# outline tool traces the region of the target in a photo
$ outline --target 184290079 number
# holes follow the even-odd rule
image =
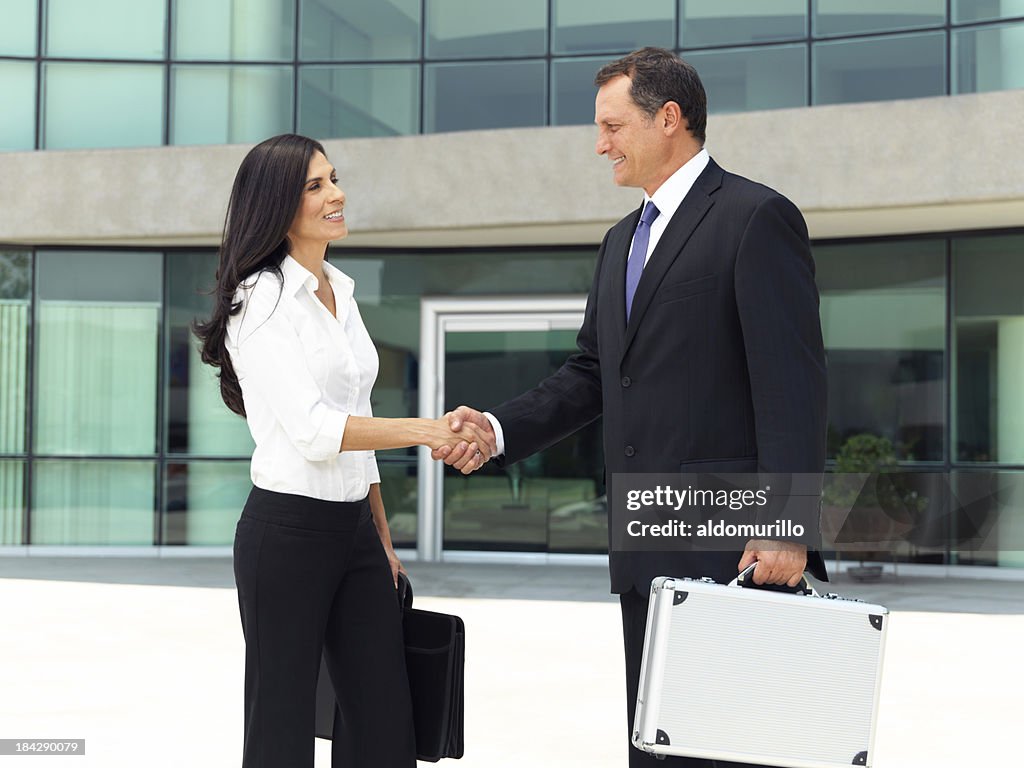
[[[37,754],[46,754],[83,755],[85,751],[85,739],[36,739],[32,740],[18,739],[0,739],[0,755]]]

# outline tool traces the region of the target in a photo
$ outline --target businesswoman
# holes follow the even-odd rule
[[[354,281],[324,259],[329,242],[346,236],[345,197],[321,144],[299,135],[281,135],[256,145],[242,161],[233,185],[219,257],[215,307],[210,321],[194,325],[205,362],[218,368],[222,398],[231,410],[245,417],[256,445],[251,462],[252,489],[235,532],[234,566],[246,652],[243,768],[312,768],[314,760],[315,689],[321,654],[325,655],[341,709],[331,764],[337,768],[413,768],[416,762],[411,709],[395,584],[401,565],[392,547],[374,451],[425,444],[433,449],[475,442],[475,469],[491,452],[483,434],[451,433],[445,420],[373,418],[369,398],[378,370],[378,358],[354,300]]]

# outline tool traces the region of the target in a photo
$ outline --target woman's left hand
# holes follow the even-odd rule
[[[391,570],[394,584],[397,590],[398,582],[398,572],[405,573],[407,577],[409,575],[392,547],[388,546],[385,549]]]

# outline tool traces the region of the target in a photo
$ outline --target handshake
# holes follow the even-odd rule
[[[460,406],[436,421],[436,433],[427,444],[432,450],[431,455],[433,459],[441,461],[467,475],[479,469],[497,453],[497,439],[490,422],[484,414],[467,406]]]

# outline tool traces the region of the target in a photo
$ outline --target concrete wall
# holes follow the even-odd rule
[[[1024,226],[1024,146],[1014,125],[1024,125],[1024,90],[985,94],[782,110],[711,117],[708,128],[708,149],[723,167],[778,188],[802,208],[815,238]],[[608,161],[594,154],[595,128],[585,126],[488,131],[326,142],[347,198],[352,246],[430,246],[598,243],[606,229],[640,201],[640,191],[614,187]],[[49,244],[215,245],[219,240],[230,184],[247,145],[116,150],[55,151],[0,154],[0,243]]]

